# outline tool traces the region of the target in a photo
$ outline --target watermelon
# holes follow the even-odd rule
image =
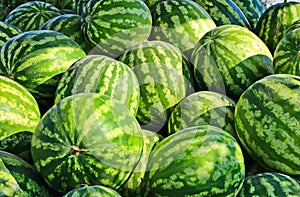
[[[43,24],[50,19],[57,16],[61,14],[60,10],[54,6],[52,4],[40,1],[30,1],[19,6],[11,11],[6,18],[5,21],[6,22],[17,27],[24,32],[27,31],[40,29]]]
[[[31,149],[34,165],[43,178],[51,188],[61,193],[65,193],[78,187],[83,184],[90,185],[101,185],[109,187],[116,190],[124,184],[138,163],[142,154],[143,148],[143,140],[140,127],[136,119],[126,106],[106,95],[94,93],[81,93],[64,98],[58,103],[52,106],[44,115],[38,125],[32,137]]]
[[[126,182],[118,191],[122,197],[143,197],[147,195],[147,187],[144,181],[144,176],[147,170],[147,167],[148,159],[151,154],[153,149],[163,138],[162,136],[154,132],[146,130],[142,130],[143,144],[143,152],[140,160],[137,166],[132,173],[130,177]]]
[[[267,9],[265,11],[261,16],[258,22],[254,31],[266,44],[269,48],[272,53],[273,53],[278,43],[281,39],[286,33],[287,28],[297,20],[299,19],[300,15],[300,2],[292,1],[287,1],[289,2],[278,3],[271,6]]]
[[[299,196],[300,192],[300,182],[299,182],[293,178],[285,174],[274,172],[264,172],[262,173],[261,173],[246,177],[245,181],[241,190],[239,197],[251,197],[255,196],[274,197],[284,197]]]
[[[121,195],[119,193],[112,189],[111,188],[99,185],[95,185],[93,186],[83,186],[79,188],[74,189],[70,191],[64,195],[62,196],[65,197],[70,197],[88,196],[111,197],[121,197]]]
[[[55,103],[57,103],[62,99],[68,96],[75,94],[86,92],[96,93],[103,94],[107,95],[119,101],[128,107],[128,108],[133,115],[137,113],[140,95],[139,83],[133,71],[125,64],[119,61],[113,59],[109,57],[101,55],[87,55],[72,64],[70,68],[64,73],[58,85],[55,95]]]
[[[0,150],[4,150],[18,155],[24,158],[29,158],[30,154],[30,146],[32,133],[33,133],[40,120],[40,113],[38,105],[36,101],[30,92],[26,88],[22,86],[18,83],[10,79],[0,75],[0,142]]]
[[[198,4],[191,0],[183,0],[179,1],[173,0],[166,0],[162,1],[152,8],[153,29],[152,30],[151,39],[156,40],[160,40],[168,42],[179,48],[183,52],[194,48],[200,38],[208,31],[216,27],[215,23],[209,14]]]
[[[162,129],[167,121],[171,109],[185,97],[186,85],[187,81],[183,73],[183,58],[179,49],[169,43],[162,41],[145,41],[122,54],[119,58],[120,61],[132,68],[138,79],[140,86],[140,100],[137,114],[137,118],[143,129],[154,131],[158,131]]]
[[[251,29],[254,29],[259,19],[266,9],[264,5],[261,0],[233,0],[233,2],[237,4],[237,5],[242,11],[245,15],[249,22],[251,26]]]
[[[126,50],[130,47],[146,40],[150,35],[152,27],[152,19],[150,10],[142,0],[116,0],[112,1],[100,0],[92,0],[87,3],[82,14],[84,21],[82,26],[83,32],[88,43],[90,43],[95,48],[93,53],[96,53],[109,56],[115,58],[122,54]]]
[[[43,30],[51,30],[59,32],[69,37],[79,44],[84,51],[88,54],[92,49],[92,46],[91,46],[85,41],[81,28],[83,17],[77,14],[64,14],[53,18],[44,23],[41,28]]]
[[[248,88],[241,96],[236,105],[234,118],[235,122],[235,129],[240,140],[243,146],[256,162],[268,170],[277,171],[285,174],[294,175],[300,175],[300,138],[299,134],[300,122],[300,110],[299,106],[300,96],[300,77],[289,74],[274,74],[257,81]]]
[[[275,73],[287,74],[291,74],[295,75],[300,76],[300,28],[299,28],[292,31],[284,36],[283,37],[277,45],[277,46],[274,53],[274,69]]]
[[[0,174],[3,175],[0,179],[0,187],[3,187],[3,181],[5,185],[4,189],[0,188],[0,195],[3,196],[1,192],[8,192],[16,195],[11,195],[12,196],[40,196],[41,194],[45,197],[50,197],[50,191],[46,184],[34,168],[34,167],[29,164],[20,158],[10,153],[4,151],[0,151]]]
[[[8,77],[16,81],[28,89],[33,95],[39,104],[42,114],[47,109],[54,104],[54,93],[61,75],[70,67],[72,63],[86,55],[82,48],[74,41],[72,39],[61,33],[50,30],[34,30],[19,34],[6,42],[2,47],[0,51],[0,74]]]
[[[196,4],[197,3],[205,9],[209,14],[215,22],[217,26],[232,24],[233,24],[245,27],[251,29],[251,28],[250,24],[242,10],[235,4],[233,0],[195,0]]]
[[[208,91],[199,91],[188,96],[181,100],[181,102],[176,106],[172,112],[168,121],[168,133],[171,134],[192,126],[210,125],[215,126],[227,131],[235,137],[234,124],[234,117],[235,101],[228,97],[219,93]]]
[[[4,22],[0,21],[0,47],[7,41],[11,38],[21,33],[21,30],[14,26]]]
[[[199,41],[192,53],[192,62],[194,66],[194,75],[198,84],[202,90],[206,90],[215,91],[227,95],[233,99],[237,100],[242,93],[254,82],[266,76],[274,73],[273,68],[273,57],[269,50],[263,41],[247,28],[236,25],[222,25],[206,33]]]
[[[153,194],[152,196],[195,196],[236,196],[241,188],[245,177],[245,170],[243,154],[237,142],[231,134],[217,127],[206,125],[204,126],[190,127],[173,134],[163,139],[153,150],[148,163],[148,170],[145,176],[145,180]]]

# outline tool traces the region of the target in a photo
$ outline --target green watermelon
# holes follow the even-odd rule
[[[248,88],[241,96],[236,105],[234,118],[235,122],[235,129],[242,144],[252,158],[258,163],[266,169],[280,172],[285,174],[296,175],[300,175],[300,138],[299,134],[300,122],[300,77],[289,74],[274,74],[257,81]]]
[[[199,41],[192,53],[192,62],[194,66],[194,75],[198,84],[203,90],[207,90],[219,92],[237,100],[240,95],[254,82],[266,76],[274,73],[273,68],[273,57],[269,50],[263,41],[252,32],[246,28],[236,25],[222,25],[206,33]]]
[[[187,196],[223,196],[236,196],[241,188],[244,180],[245,174],[244,158],[240,147],[234,137],[227,132],[219,128],[213,126],[205,125],[206,126],[190,127],[173,134],[163,139],[153,150],[148,163],[148,170],[145,176],[146,183],[152,192],[154,196],[176,196],[180,197]]]
[[[6,22],[17,27],[24,32],[27,31],[40,29],[43,24],[50,19],[57,16],[61,14],[60,10],[54,6],[52,4],[40,1],[30,1],[19,6],[11,11],[6,18],[5,21]]]
[[[209,14],[198,4],[191,0],[183,0],[179,1],[175,0],[166,0],[162,1],[152,8],[153,27],[151,37],[151,39],[156,40],[160,40],[168,42],[179,48],[183,52],[194,48],[200,38],[208,31],[216,27],[215,23]]]
[[[21,30],[14,26],[4,22],[0,21],[0,47],[7,41],[11,38],[21,33]]]
[[[300,194],[300,182],[289,176],[281,173],[273,172],[265,172],[246,177],[246,178],[240,193],[238,197],[251,197],[255,196],[274,197],[298,197]]]
[[[45,113],[32,136],[31,151],[35,167],[50,187],[61,193],[66,193],[71,190],[76,188],[83,184],[90,185],[101,185],[109,187],[116,190],[124,184],[138,163],[140,159],[143,149],[143,140],[140,126],[135,118],[126,106],[108,96],[94,93],[82,93],[66,97],[52,107]]]
[[[3,45],[0,51],[0,74],[8,77],[16,81],[25,87],[31,92],[38,102],[43,113],[47,109],[54,104],[54,93],[61,75],[70,67],[72,63],[86,55],[82,48],[74,41],[65,35],[51,30],[34,30],[19,34],[8,41]]]
[[[83,15],[84,21],[82,26],[83,32],[88,43],[90,43],[95,48],[93,53],[96,53],[109,56],[115,58],[123,53],[132,46],[144,41],[149,37],[152,27],[152,19],[150,10],[142,0],[116,0],[112,1],[100,0],[92,0],[88,2],[83,11]]]
[[[269,48],[272,53],[273,53],[278,43],[281,39],[286,33],[287,28],[297,20],[299,19],[300,15],[300,2],[292,1],[287,1],[289,2],[278,3],[271,6],[267,9],[265,11],[261,16],[258,22],[254,31],[266,44]]]
[[[151,154],[153,149],[163,138],[162,136],[154,132],[146,130],[142,130],[143,142],[143,152],[140,160],[137,166],[132,173],[130,177],[126,182],[118,191],[122,197],[143,197],[147,195],[147,187],[144,181],[144,176],[147,170],[147,167],[148,159]]]
[[[3,175],[0,179],[0,196],[16,196],[27,197],[36,196],[51,197],[49,189],[34,167],[29,164],[20,158],[10,153],[4,151],[0,151],[0,174]],[[2,195],[2,192],[9,193],[15,195]],[[4,181],[4,189],[1,188],[3,183]]]
[[[186,85],[185,83],[188,82],[183,73],[183,58],[179,49],[169,43],[162,41],[146,41],[129,50],[120,56],[119,60],[132,68],[138,79],[140,86],[140,100],[137,114],[137,118],[144,129],[158,132],[157,131],[161,130],[167,121],[171,109],[185,97]]]
[[[31,93],[29,93],[27,89],[16,82],[10,79],[0,75],[0,142],[0,150],[4,150],[18,155],[24,158],[28,158],[30,155],[30,146],[32,133],[33,133],[40,120],[40,113],[38,105]]]
[[[87,196],[96,197],[121,197],[121,195],[119,193],[112,189],[111,188],[99,185],[96,185],[92,186],[85,186],[71,190],[62,197],[89,197]]]
[[[84,50],[87,54],[92,50],[92,46],[89,45],[85,40],[81,28],[83,17],[77,14],[64,14],[53,18],[44,23],[41,28],[43,30],[51,30],[59,32],[69,37],[79,44]]]
[[[86,92],[96,93],[108,95],[126,105],[132,114],[136,115],[138,108],[139,101],[140,95],[139,83],[133,71],[125,64],[119,61],[113,59],[109,57],[100,55],[87,55],[72,64],[70,68],[64,73],[58,85],[55,95],[55,103],[57,103],[62,99],[68,96],[75,94]]]
[[[298,28],[285,35],[279,42],[274,52],[274,60],[273,64],[275,73],[287,74],[291,74],[295,75],[300,76],[300,28]]]
[[[262,4],[262,0],[233,0],[233,2],[237,4],[237,5],[242,11],[245,15],[249,22],[253,30],[255,28],[258,21],[261,16],[265,11],[266,9],[263,3]]]
[[[215,22],[217,26],[232,24],[233,24],[245,27],[251,29],[251,28],[250,24],[242,10],[235,4],[233,0],[193,0],[205,9],[209,14]]]
[[[215,126],[227,131],[235,137],[234,124],[234,117],[235,101],[228,97],[224,95],[218,93],[207,91],[199,91],[188,96],[181,100],[181,102],[176,106],[172,112],[168,121],[168,133],[171,134],[179,131],[186,128],[194,126],[209,125]]]

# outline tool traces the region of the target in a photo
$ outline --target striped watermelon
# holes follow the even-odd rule
[[[261,0],[233,0],[242,11],[245,15],[249,22],[252,28],[250,29],[254,29],[255,28],[258,21],[261,16],[266,9],[264,5]]]
[[[66,193],[71,190],[76,188],[83,184],[90,185],[103,185],[116,190],[125,183],[136,166],[141,156],[143,148],[143,140],[140,127],[138,123],[126,106],[108,96],[94,93],[82,93],[67,97],[48,110],[42,118],[32,137],[31,151],[35,167],[50,187],[61,193]]]
[[[147,170],[147,167],[148,159],[151,154],[153,149],[163,138],[162,136],[154,132],[146,130],[142,130],[143,142],[143,152],[140,160],[137,166],[134,170],[130,177],[126,182],[118,191],[122,197],[143,197],[147,195],[147,187],[144,181],[144,176]]]
[[[179,49],[168,43],[161,41],[146,41],[130,49],[120,56],[119,60],[132,68],[139,81],[140,87],[140,99],[139,108],[137,114],[137,118],[144,129],[154,131],[158,131],[166,124],[169,114],[169,110],[176,105],[179,101],[185,97],[186,86],[185,84],[187,81],[183,73],[183,58]]]
[[[202,6],[209,14],[213,19],[215,22],[217,26],[232,24],[239,25],[244,27],[251,28],[250,24],[242,10],[231,0],[195,0],[195,2]]]
[[[271,6],[262,14],[260,18],[254,31],[267,45],[272,53],[273,53],[278,43],[281,39],[286,33],[286,29],[293,23],[300,18],[300,2],[291,1],[287,1],[289,2],[278,3]]]
[[[92,46],[91,46],[85,41],[83,33],[81,30],[81,28],[83,17],[77,14],[64,14],[53,18],[49,20],[44,24],[42,25],[41,29],[44,30],[51,30],[59,32],[69,37],[79,44],[83,50],[87,53],[88,53],[92,50]]]
[[[300,28],[298,28],[283,36],[283,37],[279,42],[274,52],[274,69],[275,73],[290,74],[300,76]]]
[[[215,23],[208,13],[198,4],[191,0],[183,0],[179,1],[175,0],[166,0],[162,1],[152,8],[153,27],[151,37],[151,39],[156,40],[160,40],[168,42],[179,48],[183,52],[194,48],[200,38],[208,31],[216,27]]]
[[[179,131],[186,128],[194,126],[209,125],[215,126],[227,131],[235,137],[234,125],[233,121],[234,117],[235,101],[224,95],[218,93],[207,91],[199,91],[188,96],[181,100],[181,102],[176,106],[172,112],[168,121],[168,133],[171,134]]]
[[[99,185],[96,185],[92,186],[83,186],[79,188],[74,189],[70,191],[62,197],[78,197],[82,196],[86,197],[90,196],[93,197],[121,197],[121,195],[119,193],[112,189],[111,188]]]
[[[263,172],[265,173],[261,173],[247,177],[246,178],[241,191],[239,195],[239,197],[251,197],[255,196],[272,197],[290,197],[295,196],[295,197],[299,196],[300,192],[300,182],[297,181],[293,178],[287,175],[281,173],[273,172]]]
[[[243,154],[236,140],[228,132],[216,127],[206,125],[204,126],[192,127],[182,130],[163,139],[153,150],[148,163],[148,171],[145,178],[146,182],[149,186],[154,196],[229,196],[236,196],[241,188],[245,177],[245,170]]]
[[[40,29],[43,24],[50,19],[57,16],[61,14],[60,10],[54,6],[52,4],[40,1],[32,1],[22,4],[10,12],[6,18],[5,21],[6,22],[17,27],[24,32],[27,31]]]
[[[31,94],[22,86],[18,83],[10,79],[0,75],[0,142],[0,150],[4,150],[22,156],[22,158],[28,158],[30,151],[30,145],[32,133],[33,133],[40,120],[40,113],[37,102]]]
[[[12,154],[0,150],[0,174],[5,176],[1,176],[0,181],[0,196],[7,196],[2,194],[2,192],[8,192],[16,195],[6,195],[9,196],[19,196],[23,197],[39,196],[50,197],[50,191],[46,184],[40,176],[36,171],[33,166],[32,166],[20,158]],[[3,178],[5,183],[7,179],[10,183],[8,189],[7,185],[2,189],[2,183]]]
[[[142,0],[116,0],[112,1],[100,0],[92,0],[87,3],[83,12],[84,21],[82,27],[85,38],[95,49],[94,53],[98,53],[115,58],[117,57],[130,47],[139,43],[145,40],[149,37],[151,31],[152,21],[151,13],[149,9]]]
[[[222,25],[206,33],[199,41],[192,53],[192,62],[195,66],[194,73],[196,79],[199,86],[204,90],[216,91],[225,94],[234,99],[237,99],[247,87],[257,80],[265,76],[273,73],[273,57],[266,45],[256,35],[246,28],[236,25]]]
[[[300,96],[300,77],[288,74],[273,74],[275,75],[268,76],[252,84],[241,96],[236,105],[235,114],[235,127],[238,137],[245,148],[255,161],[267,169],[274,170],[283,173],[293,175],[300,175],[300,138],[299,134],[300,122],[300,110],[299,106]]]
[[[86,55],[82,48],[74,41],[70,38],[58,32],[47,30],[34,30],[19,34],[8,41],[3,45],[0,51],[0,74],[8,77],[18,82],[29,90],[34,96],[38,102],[42,111],[45,111],[41,108],[49,108],[54,102],[54,93],[61,75],[70,67],[73,62]]]
[[[0,47],[7,41],[11,38],[21,33],[21,30],[20,30],[16,27],[7,23],[0,21]]]
[[[98,55],[88,55],[84,57],[73,63],[71,67],[64,73],[60,81],[55,94],[55,103],[57,103],[62,99],[68,96],[75,94],[86,92],[96,93],[103,94],[107,95],[119,101],[128,107],[128,108],[133,115],[137,113],[140,95],[139,83],[134,73],[127,65],[123,63],[106,56]]]

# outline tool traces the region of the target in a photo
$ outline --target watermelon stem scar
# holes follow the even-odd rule
[[[88,150],[82,149],[77,148],[79,147],[73,146],[71,148],[71,154],[77,154],[82,152],[86,152]]]

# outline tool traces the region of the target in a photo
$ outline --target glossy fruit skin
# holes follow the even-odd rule
[[[300,139],[298,133],[299,129],[300,113],[299,103],[300,97],[300,77],[289,74],[274,74],[257,81],[246,90],[242,95],[236,105],[235,114],[235,129],[240,140],[243,146],[252,158],[258,163],[266,169],[279,172],[290,175],[300,175],[300,167],[299,156]]]
[[[261,39],[248,29],[237,25],[222,25],[206,33],[199,41],[192,53],[192,62],[194,66],[194,75],[199,87],[203,90],[215,91],[226,95],[235,100],[254,82],[266,76],[274,73],[273,68],[273,57],[265,43]]]
[[[54,104],[54,93],[61,75],[70,67],[72,63],[86,55],[83,49],[73,40],[64,34],[50,30],[35,30],[24,32],[12,38],[3,45],[0,51],[0,74],[8,77],[16,81],[28,89],[30,93],[34,96],[38,103],[41,111],[45,111]]]
[[[136,119],[130,112],[126,106],[108,96],[95,93],[81,93],[64,98],[58,103],[49,109],[42,118],[32,137],[31,150],[35,167],[50,187],[61,193],[65,193],[78,187],[83,184],[90,185],[103,185],[116,190],[124,184],[136,166],[141,156],[143,148],[143,140],[140,127]]]
[[[276,47],[278,43],[281,39],[286,33],[287,28],[291,25],[297,20],[299,19],[300,15],[300,2],[292,1],[287,1],[289,2],[278,3],[271,6],[267,9],[266,10],[261,16],[254,31],[266,44],[272,53],[273,54]]]
[[[177,197],[188,196],[236,196],[242,186],[245,175],[244,160],[242,152],[237,142],[231,134],[219,128],[207,125],[204,126],[190,127],[173,134],[163,139],[158,145],[154,147],[153,151],[149,159],[148,167],[148,171],[145,176],[145,180],[153,195],[151,196],[173,196],[175,192]]]

